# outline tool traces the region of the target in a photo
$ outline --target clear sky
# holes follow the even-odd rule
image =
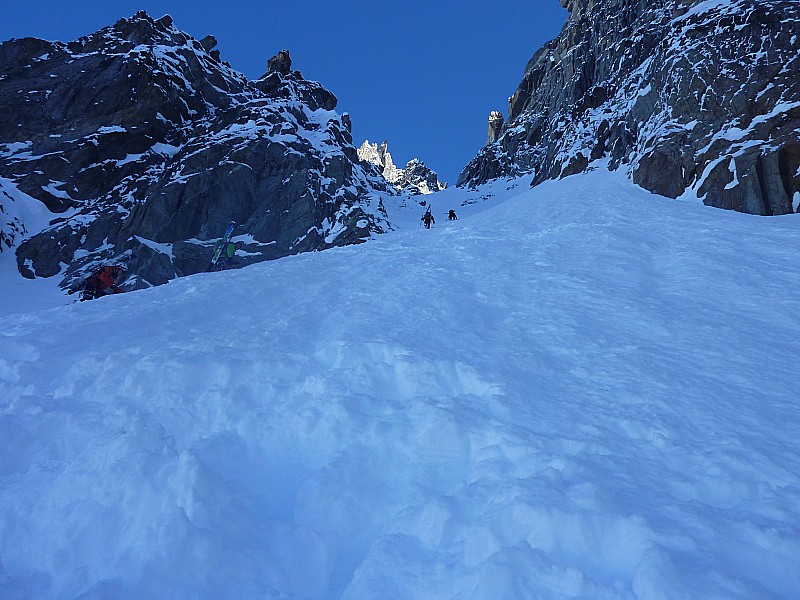
[[[218,39],[222,58],[251,79],[263,75],[268,59],[283,48],[290,50],[294,67],[306,77],[320,82],[340,99],[337,111],[352,114],[354,142],[389,140],[389,148],[398,167],[417,156],[438,173],[441,179],[454,185],[460,171],[486,141],[488,112],[499,109],[507,116],[507,100],[519,84],[526,63],[542,44],[556,36],[569,15],[557,0],[467,0],[383,2],[379,1],[245,0],[39,0],[22,2],[1,0],[0,40],[30,36],[65,42],[93,32],[143,8],[154,18],[170,14],[178,28],[199,39],[211,33]]]

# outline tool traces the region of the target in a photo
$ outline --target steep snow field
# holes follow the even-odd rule
[[[431,231],[420,230],[415,215],[406,228],[360,246],[296,256],[231,272],[197,275],[155,289],[26,313],[7,280],[0,320],[0,599],[218,599],[222,598],[471,599],[537,598],[744,599],[800,598],[800,216],[757,218],[649,195],[613,173],[590,173],[528,190],[525,181],[470,193],[454,189],[432,197],[438,223]],[[443,222],[447,209],[492,191],[506,202],[459,207],[461,221]]]

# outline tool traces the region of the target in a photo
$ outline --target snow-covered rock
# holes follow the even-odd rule
[[[447,189],[447,184],[439,182],[438,175],[417,158],[410,160],[403,169],[397,168],[388,149],[388,143],[385,139],[380,145],[370,143],[368,139],[358,148],[358,156],[363,161],[375,165],[386,180],[398,190],[407,192],[413,195],[422,194],[429,194]]]
[[[55,214],[45,231],[36,231],[16,248],[19,270],[27,277],[61,277],[63,287],[73,286],[89,267],[129,250],[136,252],[131,287],[146,287],[207,269],[213,246],[232,219],[239,224],[235,234],[247,243],[240,264],[358,242],[391,228],[373,191],[390,197],[395,190],[360,163],[352,142],[350,118],[335,112],[337,98],[319,83],[308,81],[292,69],[288,52],[283,51],[270,61],[267,74],[252,82],[220,60],[213,35],[198,41],[174,27],[170,16],[155,20],[142,11],[96,33],[67,44],[33,39],[13,40],[0,44],[0,176],[21,195],[41,201]],[[4,215],[10,202],[3,195],[0,200]]]
[[[401,176],[401,171],[394,163],[391,154],[388,149],[388,141],[384,140],[380,145],[371,143],[366,139],[363,144],[359,147],[357,152],[360,160],[370,163],[378,167],[382,175],[389,183],[393,184],[399,180]]]
[[[591,169],[595,161],[606,160],[611,169],[623,169],[634,181],[648,190],[674,198],[688,192],[713,206],[766,215],[794,212],[793,199],[800,190],[800,42],[800,4],[787,0],[666,0],[660,3],[643,0],[561,0],[572,13],[560,35],[540,49],[528,63],[521,85],[509,100],[509,117],[498,139],[484,148],[462,173],[457,185],[474,185],[497,177],[533,173],[533,184]]]

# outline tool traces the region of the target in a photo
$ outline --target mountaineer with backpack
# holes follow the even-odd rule
[[[80,301],[91,300],[98,298],[102,296],[125,292],[118,286],[118,281],[124,276],[127,271],[127,266],[121,262],[113,265],[105,265],[95,270],[90,276],[85,279],[81,290]],[[68,292],[70,294],[74,293],[79,290],[75,289]]]
[[[221,271],[227,268],[231,268],[237,264],[235,257],[236,251],[240,250],[244,247],[244,243],[240,241],[236,242],[228,241],[221,241],[215,246],[214,253],[215,257],[219,251],[217,260],[212,266],[212,271]]]
[[[425,225],[425,229],[430,229],[432,224],[435,224],[435,219],[431,211],[431,206],[429,205],[426,211],[421,220]]]

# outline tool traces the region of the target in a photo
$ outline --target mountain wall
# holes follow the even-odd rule
[[[237,221],[237,238],[245,242],[242,264],[361,241],[390,227],[375,190],[392,196],[394,189],[360,163],[352,141],[349,115],[336,113],[337,97],[318,83],[303,79],[284,50],[271,59],[264,77],[251,82],[221,59],[212,35],[199,41],[175,28],[169,16],[155,20],[143,12],[69,44],[26,38],[0,44],[0,210],[0,250],[15,247],[19,269],[26,278],[62,276],[62,287],[73,286],[92,266],[131,250],[136,256],[130,287],[146,287],[207,269],[213,246],[231,220]],[[42,202],[53,215],[44,231],[30,231],[14,208],[21,194]]]
[[[495,178],[531,173],[533,185],[607,164],[610,169],[625,169],[634,182],[652,192],[674,198],[690,192],[712,206],[763,215],[797,212],[800,201],[800,33],[800,2],[780,0],[560,0],[571,14],[559,36],[541,48],[527,64],[522,82],[509,100],[508,119],[493,136],[491,122],[489,142],[462,172],[457,185],[476,185]]]

